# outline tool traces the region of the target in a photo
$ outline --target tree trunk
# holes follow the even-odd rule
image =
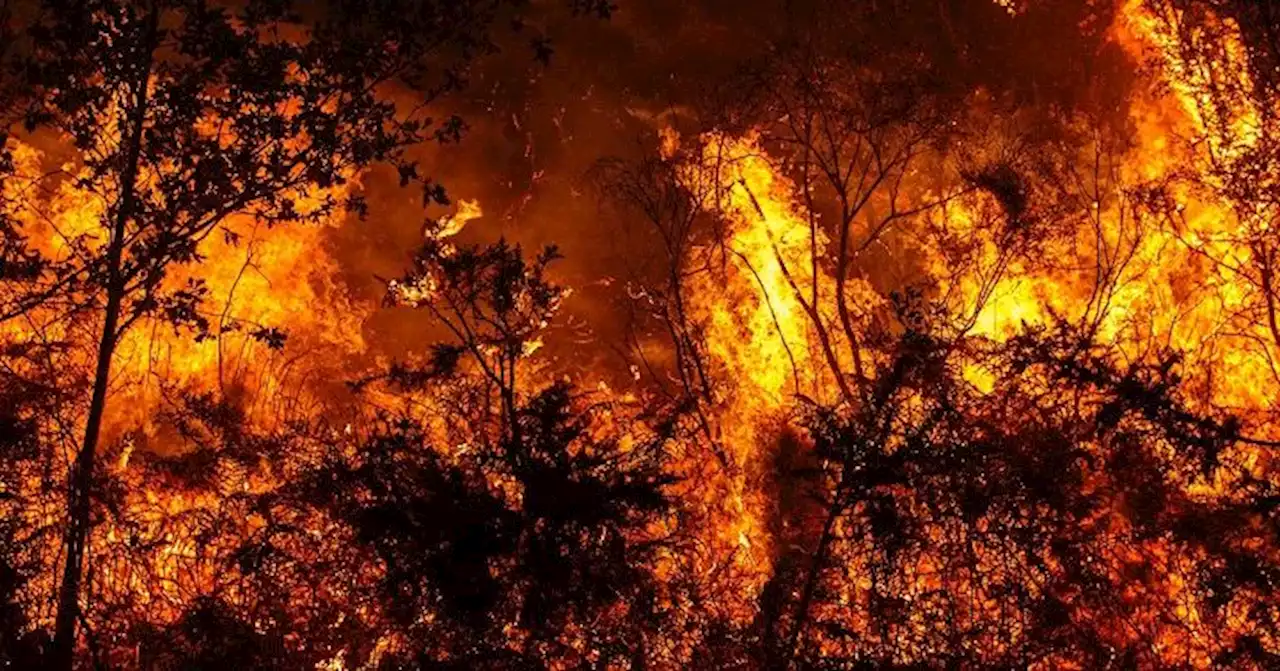
[[[138,79],[134,83],[134,103],[129,116],[130,133],[121,180],[121,192],[107,253],[107,302],[97,356],[94,384],[82,446],[73,465],[68,490],[68,525],[64,540],[65,560],[55,625],[55,635],[47,669],[69,671],[73,667],[76,644],[76,627],[80,612],[79,601],[84,562],[91,523],[92,494],[97,448],[111,371],[111,360],[120,335],[118,331],[124,300],[126,279],[122,275],[122,264],[127,224],[136,209],[136,184],[148,103],[148,84],[152,51],[157,29],[157,11],[153,8],[147,17],[146,36],[141,54],[146,63],[140,63]]]
[[[842,473],[826,516],[818,545],[815,550],[811,566],[804,585],[800,599],[797,605],[792,628],[783,652],[785,658],[780,668],[791,669],[794,663],[803,631],[807,626],[809,613],[831,544],[834,539],[835,523],[844,510],[844,493],[847,476],[847,469]]]

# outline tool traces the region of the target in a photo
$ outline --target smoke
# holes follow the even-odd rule
[[[993,109],[1032,109],[1041,133],[1052,134],[1062,118],[1080,112],[1122,124],[1134,65],[1105,35],[1115,9],[1108,3],[1086,1],[1026,2],[1015,14],[988,0],[888,1],[834,5],[815,1],[662,0],[655,2],[622,2],[610,20],[602,22],[571,16],[550,2],[525,27],[502,35],[496,52],[470,70],[468,92],[440,115],[457,113],[469,128],[457,145],[421,147],[418,159],[454,200],[479,200],[486,216],[469,224],[458,240],[467,243],[504,237],[531,248],[555,242],[566,257],[556,268],[557,279],[574,289],[546,355],[571,360],[580,371],[626,377],[622,362],[611,351],[625,340],[627,276],[642,271],[656,251],[628,231],[625,214],[614,208],[589,175],[602,159],[634,160],[657,151],[659,129],[670,125],[690,134],[759,122],[748,111],[773,54],[803,41],[868,60],[865,67],[900,68],[906,63],[947,88],[936,93],[962,111],[980,91]],[[372,209],[367,221],[349,221],[331,234],[330,246],[353,297],[376,304],[384,287],[379,278],[394,277],[420,240],[424,217],[448,215],[448,207],[425,212],[416,191],[401,189],[392,171],[375,171],[361,180]],[[395,358],[421,350],[432,338],[426,319],[401,308],[375,311],[363,326],[374,353]],[[530,47],[530,39],[548,40],[553,52],[544,63]]]

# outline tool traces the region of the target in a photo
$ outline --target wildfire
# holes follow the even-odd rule
[[[691,663],[717,617],[742,631],[768,626],[788,664],[805,644],[823,655],[855,654],[858,641],[895,648],[894,663],[927,665],[938,661],[932,646],[950,626],[970,631],[974,659],[1001,660],[1040,635],[1014,600],[1060,603],[1070,624],[1097,634],[1093,645],[1119,650],[1149,639],[1153,658],[1171,666],[1213,668],[1224,643],[1251,637],[1252,622],[1275,616],[1274,596],[1249,587],[1225,596],[1200,594],[1196,575],[1222,569],[1204,550],[1145,530],[1140,518],[1175,515],[1206,501],[1229,507],[1253,532],[1268,523],[1241,489],[1276,482],[1274,406],[1280,387],[1272,205],[1239,198],[1228,167],[1255,160],[1274,113],[1246,94],[1225,105],[1215,92],[1255,90],[1241,27],[1227,16],[1184,17],[1173,3],[1123,0],[1107,36],[1133,60],[1152,68],[1161,85],[1136,86],[1123,122],[1133,133],[1120,144],[1085,119],[1060,120],[1082,142],[1045,143],[1058,153],[1009,163],[988,146],[963,160],[943,142],[921,142],[901,168],[882,168],[893,194],[874,189],[839,223],[784,142],[769,142],[767,128],[682,135],[664,126],[655,143],[660,162],[713,231],[692,236],[675,268],[682,312],[665,365],[697,369],[704,382],[686,385],[663,482],[675,508],[626,532],[617,547],[658,546],[648,570],[664,591],[644,605],[679,621],[674,633],[643,633],[669,664]],[[368,596],[382,577],[403,567],[355,556],[363,541],[331,511],[288,511],[274,499],[326,464],[372,461],[356,447],[366,428],[411,417],[445,464],[485,469],[535,425],[523,407],[567,379],[546,355],[571,291],[490,279],[471,266],[461,270],[471,299],[489,290],[532,324],[513,324],[480,308],[456,305],[458,347],[416,350],[396,363],[365,339],[378,307],[355,298],[332,240],[345,214],[304,225],[276,226],[246,210],[197,243],[195,263],[178,266],[162,278],[166,292],[203,291],[198,336],[155,317],[129,330],[115,349],[103,439],[106,509],[92,530],[91,597],[157,629],[173,625],[206,596],[244,604],[277,578],[282,602],[333,631],[392,622],[420,633],[439,627],[434,609],[408,617]],[[1131,371],[1177,368],[1180,409],[1239,418],[1216,460],[1200,469],[1173,467],[1158,483],[1114,480],[1105,465],[1126,456],[1124,440],[1144,440],[1142,457],[1180,465],[1190,460],[1172,439],[1086,436],[1071,460],[1042,467],[1081,473],[1080,496],[1095,505],[1079,522],[1089,556],[1066,559],[1052,538],[998,528],[995,514],[893,481],[865,464],[903,459],[936,428],[968,411],[982,416],[947,436],[949,450],[1010,438],[986,425],[1010,421],[1000,403],[1016,391],[1070,406],[1053,374],[991,356],[1065,324]],[[13,142],[16,178],[4,181],[0,201],[28,203],[15,211],[30,247],[59,262],[98,255],[111,238],[109,211],[83,183],[87,172],[44,137]],[[580,378],[574,402],[590,408],[575,446],[545,459],[639,459],[650,439],[643,407],[661,375],[628,360],[631,388]],[[92,379],[98,296],[85,292],[0,323],[0,343],[14,348],[48,347],[39,367],[79,393]],[[466,199],[421,231],[438,267],[389,284],[389,305],[427,307],[448,289],[445,266],[467,256],[457,236],[485,237],[480,199]],[[0,488],[0,501],[24,497],[23,524],[46,531],[63,524],[61,476],[29,472],[17,493]],[[844,421],[859,454],[838,465],[806,422],[816,408]],[[476,486],[516,519],[525,513],[529,489],[510,473],[493,471]],[[42,419],[41,432],[63,446],[57,468],[69,470],[85,417],[80,409]],[[300,562],[254,583],[254,570],[310,542],[331,574],[310,576]],[[294,207],[302,214],[361,192],[369,175],[351,174],[345,183],[303,193]],[[597,623],[571,621],[555,642],[565,659],[589,660]],[[511,651],[533,649],[515,610],[486,617]],[[1094,609],[1068,575],[1120,588],[1115,611]],[[501,601],[475,585],[513,568],[485,555],[465,597]],[[942,369],[957,371],[958,407],[929,405]],[[1280,550],[1243,531],[1223,553],[1280,557]],[[400,634],[383,634],[367,646],[370,663],[414,645]],[[33,533],[33,554],[50,567],[61,561],[58,534]],[[888,548],[885,529],[908,518],[916,545]],[[820,489],[819,503],[782,501],[793,480]],[[1031,492],[1012,516],[1027,524],[1050,507]],[[50,570],[26,588],[36,602],[58,592]],[[1217,61],[1196,61],[1186,40],[1216,40]],[[1078,407],[1107,406],[1092,387],[1070,399]],[[1052,412],[1029,402],[1018,407],[1036,427]],[[1030,162],[1062,183],[1027,185]],[[614,603],[598,618],[618,621],[639,604]],[[278,613],[254,613],[259,633],[283,624]],[[329,650],[321,668],[347,668],[344,649]],[[1016,22],[1032,3],[995,0]],[[1074,659],[1048,657],[1034,668],[1081,668]],[[331,622],[319,603],[357,604]],[[299,439],[280,455],[272,437],[287,430]],[[990,469],[1039,468],[1038,454]],[[1052,188],[1071,207],[1037,209]],[[1134,372],[1120,384],[1167,392]],[[1280,643],[1264,634],[1249,644],[1280,655]],[[933,599],[966,597],[941,618]],[[888,158],[868,150],[863,178]],[[795,474],[781,472],[785,449],[797,452]],[[46,604],[31,619],[47,628],[54,614]],[[1168,510],[1144,514],[1156,489]],[[827,170],[852,184],[855,165]],[[486,341],[472,333],[472,324],[498,333]],[[876,623],[872,611],[893,613],[894,624]],[[629,298],[651,300],[658,293],[635,288]]]

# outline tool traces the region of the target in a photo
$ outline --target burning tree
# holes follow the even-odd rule
[[[850,58],[807,24],[801,40],[771,54],[737,109],[749,140],[703,135],[691,149],[665,152],[666,172],[642,164],[623,173],[632,189],[612,189],[686,254],[669,264],[694,310],[659,317],[679,324],[672,341],[707,361],[710,414],[731,423],[791,414],[812,451],[790,447],[792,435],[738,428],[725,439],[736,464],[756,463],[722,485],[747,502],[771,479],[776,493],[724,513],[715,526],[779,548],[750,562],[764,576],[755,620],[709,646],[755,645],[756,653],[707,651],[707,659],[764,666],[1105,664],[1120,657],[1142,665],[1270,664],[1271,596],[1267,581],[1276,540],[1271,533],[1209,542],[1185,534],[1181,512],[1225,532],[1205,520],[1251,500],[1261,522],[1272,517],[1272,482],[1252,465],[1269,440],[1242,432],[1240,416],[1197,397],[1205,380],[1184,380],[1180,349],[1202,347],[1205,331],[1161,335],[1163,309],[1134,293],[1154,272],[1177,273],[1162,248],[1164,212],[1184,212],[1187,194],[1132,168],[1134,144],[1096,114],[1032,121],[989,104],[974,116],[946,107],[954,94],[933,62],[916,60],[911,48],[885,54],[875,36],[854,44],[871,52]],[[1220,602],[1187,605],[1220,589],[1187,577],[1242,563],[1249,566],[1229,617]],[[1021,293],[1017,284],[1046,281],[1059,296]],[[662,284],[638,292],[643,300],[682,294]],[[717,214],[721,223],[692,229],[698,210]],[[1233,48],[1213,32],[1193,35],[1208,47]],[[1175,286],[1172,303],[1191,306],[1187,291]],[[1233,554],[1243,547],[1268,548],[1246,559]],[[1222,96],[1214,74],[1198,79]],[[1215,65],[1227,55],[1209,52],[1201,62]],[[1250,195],[1236,195],[1243,208],[1258,205]],[[1209,642],[1205,631],[1235,632]],[[718,267],[699,261],[720,254]]]
[[[423,186],[423,206],[450,204],[418,171],[422,141],[456,139],[460,122],[432,123],[501,18],[543,17],[521,3],[473,3],[281,3],[117,2],[4,4],[5,128],[0,196],[0,625],[0,660],[36,664],[50,627],[54,666],[71,666],[77,645],[95,667],[437,668],[1273,668],[1280,653],[1277,445],[1273,198],[1276,45],[1273,12],[1254,3],[1188,0],[1034,3],[783,3],[762,44],[742,46],[719,89],[623,110],[606,124],[643,126],[646,140],[634,156],[595,162],[591,181],[615,208],[591,221],[629,234],[607,271],[506,241],[559,225],[538,219],[546,147],[520,115],[498,120],[533,172],[492,235],[472,200],[446,219],[405,222],[426,237],[378,310],[339,292],[314,292],[289,268],[263,300],[289,304],[281,323],[243,316],[230,305],[270,263],[253,241],[233,273],[212,271],[243,232],[319,223],[380,206],[377,183]],[[269,383],[268,361],[305,368],[291,352],[269,360],[313,308],[346,314],[331,325],[367,353],[353,382],[318,363],[306,393]],[[218,342],[197,368],[218,373],[201,386],[166,379],[133,353],[183,337]],[[630,318],[623,342],[593,342],[598,296]],[[1015,35],[1031,26],[1071,53],[1049,64],[1009,63],[1037,52]],[[472,102],[492,110],[539,109],[526,98],[494,102],[512,77],[505,69]],[[114,435],[112,410],[126,406],[165,433]],[[548,122],[571,145],[571,116],[558,96]],[[571,2],[572,11],[609,14],[611,4]],[[509,168],[485,154],[481,182]],[[590,296],[570,295],[565,277],[590,283]],[[161,400],[134,392],[154,376]],[[581,107],[610,107],[586,87]],[[394,331],[407,342],[363,344]]]
[[[485,47],[485,28],[501,14],[504,3],[384,3],[376,13],[346,2],[310,8],[283,3],[253,3],[234,9],[197,2],[45,2],[23,12],[15,38],[15,83],[7,87],[6,110],[16,110],[28,134],[44,129],[73,145],[76,154],[60,168],[6,179],[6,186],[22,191],[26,208],[41,190],[71,189],[94,201],[93,220],[81,230],[65,232],[56,256],[25,243],[12,219],[4,219],[4,322],[53,310],[59,319],[90,319],[100,326],[81,441],[74,453],[67,496],[67,528],[52,667],[69,668],[74,650],[84,561],[99,473],[99,440],[116,351],[122,337],[143,320],[160,320],[203,337],[243,325],[212,322],[201,306],[207,291],[198,273],[202,241],[213,235],[235,235],[225,224],[234,215],[248,215],[270,225],[318,221],[341,209],[361,211],[361,200],[341,194],[340,187],[366,166],[379,161],[398,165],[406,180],[425,183],[424,199],[440,197],[404,157],[405,148],[430,138],[451,139],[461,130],[457,120],[434,123],[423,115],[424,105],[460,84],[456,65]],[[284,335],[270,325],[254,325],[251,335],[277,348]],[[385,97],[387,86],[408,86],[415,102],[399,106]]]
[[[305,499],[351,527],[354,538],[384,565],[378,585],[399,640],[392,646],[408,665],[531,667],[552,659],[574,664],[643,663],[652,656],[664,606],[653,572],[660,556],[671,548],[673,531],[664,531],[674,511],[666,445],[677,433],[676,418],[666,411],[638,414],[619,402],[576,392],[569,383],[542,381],[528,357],[558,306],[563,292],[545,276],[557,253],[549,248],[527,262],[519,247],[505,243],[461,249],[434,237],[417,253],[412,271],[390,285],[389,300],[429,312],[448,335],[420,365],[402,364],[358,383],[363,392],[390,396],[400,411],[381,410],[375,430],[351,453],[336,456],[304,479]]]

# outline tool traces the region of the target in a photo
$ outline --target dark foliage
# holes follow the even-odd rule
[[[855,415],[833,408],[812,407],[805,420],[829,474],[817,495],[843,532],[824,531],[811,568],[792,579],[813,582],[792,618],[806,618],[794,654],[804,668],[932,666],[1019,667],[1062,658],[1101,668],[1122,657],[1142,666],[1163,667],[1166,662],[1152,652],[1155,641],[1179,635],[1157,624],[1179,601],[1156,571],[1177,558],[1196,557],[1200,571],[1187,577],[1189,594],[1202,595],[1201,617],[1224,618],[1228,594],[1255,593],[1261,605],[1272,601],[1277,567],[1270,551],[1280,539],[1274,486],[1245,477],[1234,505],[1195,500],[1172,483],[1207,477],[1219,467],[1218,455],[1242,438],[1233,418],[1197,416],[1180,400],[1176,361],[1120,367],[1098,347],[1068,327],[1015,338],[997,354],[1004,366],[997,390],[988,395],[969,392],[954,370],[929,364],[939,345],[905,334],[878,395],[883,412]],[[1220,642],[1219,657],[1266,668],[1272,655],[1245,637]],[[851,560],[871,577],[866,595],[850,603],[838,571]],[[1266,606],[1250,611],[1249,631],[1275,631]],[[921,566],[937,565],[936,574],[916,575]],[[908,396],[922,405],[896,405]],[[1116,621],[1131,624],[1117,634]]]

